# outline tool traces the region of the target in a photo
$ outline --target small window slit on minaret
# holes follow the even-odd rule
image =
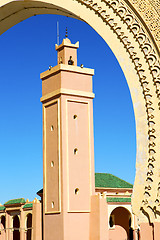
[[[78,153],[78,149],[76,148],[74,148],[74,155],[77,155]]]
[[[54,202],[53,200],[51,204],[52,208],[56,207],[55,206]]]
[[[51,125],[51,131],[54,131],[54,127],[55,126]]]
[[[71,55],[68,61],[68,65],[74,65],[74,62]]]
[[[54,161],[51,161],[51,167],[54,167]]]
[[[77,116],[76,113],[73,117],[73,119],[77,119]]]
[[[79,191],[79,188],[76,188],[75,191],[75,195],[78,195]]]
[[[64,63],[63,62],[62,57],[60,57],[59,65],[60,64]]]

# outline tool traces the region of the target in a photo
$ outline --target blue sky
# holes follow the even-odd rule
[[[53,66],[57,64],[55,45],[57,41],[56,34],[57,21],[59,21],[60,35],[60,44],[65,36],[65,28],[68,27],[68,36],[73,43],[79,40],[80,46],[78,53],[78,65],[82,64],[86,67],[95,68],[95,75],[93,78],[94,92],[96,96],[94,100],[94,126],[95,160],[95,168],[96,172],[104,172],[111,173],[131,183],[134,183],[136,155],[136,138],[134,113],[131,99],[127,83],[123,73],[115,57],[108,46],[100,36],[87,24],[78,20],[56,15],[40,15],[28,19],[16,25],[0,36],[0,76],[1,92],[0,96],[1,108],[0,131],[1,185],[0,203],[3,203],[10,199],[22,197],[32,200],[36,197],[36,192],[42,188],[43,182],[42,174],[43,170],[42,166],[43,162],[42,155],[42,106],[40,102],[41,92],[41,86],[40,73],[48,69],[49,65]]]

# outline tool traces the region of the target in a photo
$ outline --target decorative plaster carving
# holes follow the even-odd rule
[[[153,188],[157,183],[157,180],[155,182],[155,178],[157,179],[157,175],[155,174],[156,164],[156,139],[157,131],[156,133],[155,112],[156,110],[153,104],[155,101],[153,98],[153,90],[150,86],[154,87],[157,97],[158,101],[158,109],[160,109],[160,68],[159,57],[153,44],[149,34],[134,12],[129,7],[124,1],[120,0],[101,0],[102,3],[105,3],[106,8],[98,3],[98,1],[88,0],[76,0],[92,10],[101,17],[104,22],[109,25],[111,30],[115,33],[122,43],[127,51],[134,64],[136,70],[139,77],[139,81],[141,86],[146,105],[146,109],[148,125],[148,152],[149,156],[148,161],[148,170],[146,174],[146,183],[144,189],[144,197],[141,204],[140,209],[144,215],[148,215],[149,221],[153,222],[159,214],[160,191],[160,182],[158,183],[157,190],[157,194],[155,194],[155,187]],[[138,52],[136,51],[134,46],[134,42],[132,43],[128,37],[131,32],[136,41],[137,41],[147,63],[152,77],[152,82],[148,81],[145,71],[145,67],[144,67]],[[149,8],[145,17],[151,22],[150,28],[155,29],[154,30],[158,28],[158,20],[153,22],[151,20],[153,12]],[[146,2],[142,1],[134,0],[134,5],[135,3],[139,4],[139,9],[144,12],[148,6]],[[124,33],[120,24],[115,21],[115,15],[119,17],[121,22],[127,25],[128,33]],[[113,10],[113,14],[108,14],[108,8]]]
[[[160,49],[160,1],[158,0],[130,0],[129,2],[134,6],[137,11],[145,21],[149,29],[152,33],[153,36],[157,43]]]

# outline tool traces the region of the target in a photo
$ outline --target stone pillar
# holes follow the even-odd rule
[[[13,220],[11,216],[10,217],[10,213],[9,215],[7,211],[6,213],[6,240],[13,240],[13,228],[12,230],[13,226]]]
[[[20,215],[20,240],[25,240],[25,215],[22,207],[21,206]]]
[[[25,236],[25,240],[27,240],[27,230],[26,229],[24,234]],[[32,240],[32,239],[31,238],[31,240]]]
[[[8,240],[8,234],[9,236],[8,230],[9,232],[8,227],[8,221],[9,221],[8,217],[8,213],[6,211],[6,234],[5,235],[6,239],[4,240]]]
[[[35,240],[42,240],[42,219],[41,204],[38,199],[35,198],[33,202],[32,217],[32,239]]]
[[[9,231],[9,238],[6,240],[13,240],[13,234],[14,230],[12,229],[10,230]]]
[[[102,197],[99,192],[97,195],[93,195],[91,198],[91,205],[90,224],[90,238],[88,239],[95,240],[107,240],[109,239],[108,220],[108,210],[106,200],[106,196],[104,193]]]

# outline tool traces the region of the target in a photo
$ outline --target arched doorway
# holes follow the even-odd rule
[[[13,218],[13,240],[20,240],[20,223],[19,218],[16,214]]]
[[[160,112],[159,109],[159,71],[160,67],[159,60],[159,52],[158,48],[160,40],[158,30],[160,25],[155,23],[155,17],[152,18],[148,16],[148,12],[153,16],[159,17],[158,12],[158,5],[149,3],[147,4],[141,4],[141,1],[131,1],[129,4],[128,1],[93,1],[83,0],[71,1],[71,0],[60,2],[55,0],[42,2],[36,1],[18,1],[13,2],[7,1],[2,1],[1,6],[3,6],[3,12],[1,24],[3,32],[13,25],[35,14],[46,13],[52,13],[54,14],[58,12],[65,15],[76,17],[85,21],[93,27],[105,40],[113,50],[124,72],[131,92],[135,113],[137,132],[137,171],[135,183],[135,189],[132,203],[134,212],[140,217],[142,222],[154,222],[159,216],[159,187],[160,177],[157,170],[159,165],[158,159],[160,146],[159,127]],[[143,22],[139,16],[139,13],[143,18]]]
[[[110,226],[109,235],[109,239],[111,240],[115,240],[117,239],[122,240],[126,239],[133,240],[133,232],[131,228],[131,215],[129,211],[123,207],[116,207],[112,212],[110,216],[109,224]]]
[[[27,234],[26,240],[31,240],[32,238],[32,215],[30,212],[27,216],[27,220],[26,225],[27,231],[26,235]]]

